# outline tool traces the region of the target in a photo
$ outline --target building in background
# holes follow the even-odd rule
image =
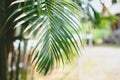
[[[111,25],[111,34],[106,40],[105,38],[105,42],[111,43],[110,42],[118,44],[120,44],[120,2],[117,2],[117,0],[112,0],[116,2],[113,2],[111,6],[109,7],[108,8],[109,12],[113,15],[117,16],[118,18],[118,20]]]

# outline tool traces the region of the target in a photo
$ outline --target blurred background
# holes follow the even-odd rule
[[[13,27],[13,29],[10,28],[12,27],[4,27],[3,22],[2,22],[4,14],[1,13],[4,9],[2,8],[3,4],[1,2],[0,6],[0,26],[3,25],[3,26],[0,30],[6,29],[4,30],[11,29],[9,33],[6,30],[7,35],[5,34],[5,39],[7,37],[8,42],[9,46],[7,46],[9,50],[8,54],[6,54],[8,57],[4,59],[4,54],[0,54],[0,68],[3,69],[0,73],[4,77],[3,72],[7,72],[7,77],[6,79],[2,79],[0,75],[0,79],[1,80],[120,80],[120,0],[62,0],[70,3],[74,2],[75,4],[70,4],[73,6],[72,7],[66,4],[64,3],[65,6],[62,5],[62,9],[58,10],[59,6],[57,6],[57,8],[53,8],[59,12],[55,13],[64,12],[66,13],[64,14],[68,14],[68,20],[72,22],[75,27],[78,23],[80,25],[76,28],[75,28],[78,33],[80,37],[82,46],[81,44],[80,46],[81,48],[79,56],[75,54],[73,55],[69,55],[70,59],[70,63],[67,59],[64,59],[64,64],[61,63],[63,62],[57,63],[55,63],[60,65],[58,65],[52,66],[52,70],[46,75],[44,75],[42,71],[42,73],[35,69],[35,64],[36,63],[32,62],[34,56],[36,61],[37,58],[38,59],[36,54],[32,54],[33,44],[34,42],[40,42],[38,38],[34,38],[37,34],[38,31],[38,35],[42,34],[42,30],[46,30],[40,27],[45,26],[43,21],[43,23],[34,23],[34,18],[30,21],[28,22],[32,23],[30,24],[29,25],[27,21],[33,17],[37,15],[36,14],[32,14],[32,10],[34,13],[34,8],[39,9],[36,7],[36,0],[32,0],[34,1],[35,8],[32,4],[32,8],[27,11],[31,10],[30,11],[30,12],[22,14],[22,15],[16,18],[14,22],[18,22],[17,26]],[[17,1],[12,3],[11,5],[17,4],[19,3],[25,3],[24,5],[20,4],[23,6],[21,8],[16,11],[20,12],[18,11],[24,8],[31,6],[29,0],[19,0]],[[2,47],[6,47],[1,43],[5,42],[6,45],[6,41],[1,39],[4,38],[2,34],[5,32],[0,32],[0,53],[5,53],[2,50],[8,51]],[[78,36],[77,35],[73,29],[69,28],[68,30],[73,34],[74,39],[78,40]],[[56,26],[57,25],[61,25],[62,21],[57,18],[53,16],[54,17],[53,22],[54,23],[54,20],[59,22],[54,24]],[[44,10],[44,6],[43,8],[43,13],[42,13],[38,14],[40,15],[41,21],[43,20],[43,14],[47,14]],[[49,68],[46,68],[46,62],[39,66],[44,66],[41,68],[38,67],[39,70],[44,68],[49,70]],[[69,6],[75,14],[75,16],[73,16],[72,12],[69,11]],[[25,29],[21,27],[17,27],[18,25],[20,26],[24,26],[28,25],[26,29]],[[20,20],[27,15],[27,18],[20,22],[18,21]],[[32,39],[29,39],[28,36],[26,37],[28,34],[32,35]],[[35,53],[37,49],[42,47],[40,46],[36,47],[37,43],[36,43],[35,48],[36,46]],[[31,24],[35,26],[36,24],[38,28],[31,27]],[[77,7],[75,5],[76,4],[78,9],[76,11],[73,7]],[[50,4],[48,12],[50,12],[49,10],[52,9]],[[37,1],[45,1],[49,1],[47,0],[39,0]],[[53,51],[57,52],[55,47]],[[70,26],[71,24],[70,25],[64,24],[66,26]],[[60,16],[63,14],[61,13],[58,15]],[[81,17],[80,18],[79,20],[77,16]],[[45,35],[45,39],[43,39],[43,42],[46,38],[47,39]],[[53,5],[55,4],[53,3],[49,3]],[[52,19],[48,20],[48,21],[52,21]],[[49,16],[53,15],[54,14],[50,14]],[[4,64],[4,60],[7,62],[5,63]],[[26,8],[23,12],[27,10]],[[5,10],[5,14],[6,12],[8,10]],[[47,21],[45,16],[45,21]],[[24,24],[26,20],[26,24],[22,25]],[[50,23],[45,23],[47,25]],[[5,5],[5,6],[9,4],[9,3]],[[12,7],[16,7],[16,5]],[[9,40],[13,40],[12,42]],[[58,47],[58,51],[60,51]],[[14,17],[17,16],[16,14]],[[36,12],[39,13],[39,11]],[[7,64],[7,66],[4,65]],[[13,13],[12,16],[14,15]],[[44,31],[47,32],[49,31]],[[22,34],[25,33],[24,35]],[[39,64],[39,59],[38,62]]]

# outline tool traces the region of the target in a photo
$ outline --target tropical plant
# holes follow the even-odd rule
[[[24,45],[24,49],[23,50],[22,42],[26,43],[27,40],[32,40],[35,42],[32,46],[32,60],[35,65],[36,70],[39,72],[44,72],[44,74],[46,74],[51,70],[52,70],[53,66],[58,64],[62,62],[64,65],[64,61],[66,58],[69,62],[71,58],[70,54],[79,53],[80,48],[80,44],[77,43],[81,43],[78,31],[78,29],[81,29],[79,22],[79,16],[81,13],[81,22],[85,22],[90,21],[94,26],[101,27],[101,23],[106,22],[104,21],[108,22],[108,20],[112,19],[113,16],[111,17],[104,18],[101,14],[94,10],[93,6],[91,6],[89,2],[93,0],[89,0],[86,2],[83,0],[2,0],[0,4],[0,67],[1,65],[0,72],[0,80],[7,80],[7,67],[8,69],[7,63],[8,59],[8,55],[12,55],[10,67],[12,68],[15,62],[16,69],[15,74],[13,70],[11,70],[10,75],[10,80],[14,78],[16,79],[14,80],[18,80],[19,72],[19,68],[20,58],[21,54],[26,52],[26,49],[27,45]],[[19,43],[16,52],[15,49],[16,48],[13,44],[16,40],[20,42]],[[93,12],[93,14],[91,14],[91,9]],[[74,34],[78,34],[75,37]]]
[[[16,67],[16,75],[15,80],[17,80],[19,79],[18,74],[19,76],[19,66],[21,51],[21,42],[27,39],[31,39],[34,40],[34,45],[32,45],[33,49],[32,52],[33,60],[32,60],[35,65],[37,71],[40,72],[44,72],[44,74],[46,74],[52,69],[55,64],[59,64],[61,61],[64,65],[64,58],[70,61],[70,54],[79,53],[80,48],[78,42],[79,44],[80,39],[77,29],[79,27],[79,23],[75,23],[77,22],[74,20],[79,20],[79,16],[77,15],[79,11],[79,6],[75,3],[71,1],[61,0],[18,0],[11,2],[11,6],[10,4],[9,9],[13,8],[14,12],[11,14],[12,13],[7,14],[10,15],[7,19],[2,22],[5,24],[0,27],[0,51],[1,57],[0,55],[2,62],[0,63],[4,66],[1,66],[4,71],[2,71],[0,68],[0,72],[4,72],[0,74],[0,80],[7,80],[7,76],[3,76],[3,75],[7,75],[7,64],[8,56],[11,52],[13,57],[13,55],[15,55],[14,51],[14,47],[13,42],[17,40],[19,40],[18,50],[16,56],[17,56]],[[71,29],[75,33],[77,34],[78,40],[76,40],[71,31]],[[18,35],[15,35],[15,32],[17,31]],[[14,76],[12,72],[10,76]],[[11,64],[11,67],[13,67],[13,64]],[[19,33],[17,30],[20,29]],[[6,42],[4,41],[5,39],[6,41]],[[12,78],[9,79],[12,80]],[[77,10],[77,14],[76,12]]]

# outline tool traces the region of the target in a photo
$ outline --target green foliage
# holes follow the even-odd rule
[[[86,28],[87,27],[86,31],[89,33],[91,33],[90,29],[92,25],[92,27],[102,29],[100,28],[104,28],[107,26],[111,23],[115,21],[116,21],[117,18],[113,16],[104,17],[102,14],[94,10],[93,6],[91,6],[89,2],[93,0],[88,0],[87,4],[84,0],[16,0],[12,2],[9,8],[10,9],[12,8],[10,7],[16,6],[16,8],[14,12],[10,15],[4,24],[0,29],[0,36],[5,36],[1,34],[2,33],[8,33],[13,30],[16,30],[17,34],[16,33],[15,37],[13,33],[14,40],[18,40],[22,41],[22,39],[33,39],[34,41],[33,46],[32,44],[33,49],[32,51],[33,63],[35,63],[35,67],[38,72],[44,72],[45,76],[49,71],[50,70],[52,70],[53,66],[62,62],[64,65],[64,59],[67,59],[69,62],[71,58],[71,53],[72,55],[75,53],[79,53],[80,48],[78,43],[80,43],[82,44],[80,40],[79,32],[82,33],[82,31],[81,30]],[[79,39],[79,40],[76,41],[75,36],[74,38],[73,33],[76,34]],[[79,23],[80,21],[79,17],[81,17],[81,22],[83,22],[83,24],[81,24],[83,28],[82,29]],[[100,37],[105,34],[102,34],[102,35],[98,33],[95,32],[96,35]],[[91,14],[91,11],[93,11],[93,14]],[[20,28],[20,31],[18,31],[17,30],[19,30]],[[10,26],[5,26],[8,25]]]
[[[112,23],[116,22],[118,18],[116,16],[112,15],[105,16],[105,15],[96,11],[95,10],[92,6],[90,6],[93,12],[93,16],[94,14],[93,18],[90,14],[90,18],[92,19],[90,19],[93,23],[94,28],[96,28],[103,29],[107,27]]]
[[[110,33],[110,32],[109,28],[105,28],[103,29],[94,29],[93,32],[94,37],[93,40],[96,44],[98,43],[102,43],[102,39],[106,38]]]
[[[88,21],[88,22],[91,21],[93,25],[92,24],[93,28],[96,28],[103,29],[107,27],[112,23],[118,20],[119,19],[115,16],[111,14],[105,15],[105,14],[101,12],[97,12],[94,7],[95,6],[91,5],[91,1],[94,1],[92,0],[88,0],[87,2],[82,0],[75,0],[76,2],[81,8],[80,8],[82,13],[81,14],[83,15],[81,20],[84,24],[85,23]],[[106,11],[107,13],[107,9],[106,7]],[[101,5],[102,5],[102,4],[100,1]]]
[[[116,0],[112,0],[112,3],[116,3],[118,1]]]
[[[76,16],[76,11],[79,12],[79,6],[77,6],[77,4],[71,1],[70,2],[61,0],[15,0],[11,5],[11,6],[16,5],[18,5],[18,7],[8,19],[7,22],[11,19],[16,15],[18,16],[16,17],[15,17],[12,23],[13,24],[9,26],[13,28],[18,28],[22,27],[22,35],[25,37],[35,39],[35,44],[34,42],[32,54],[34,58],[33,57],[33,61],[35,64],[36,70],[40,72],[44,72],[45,75],[52,69],[55,63],[58,64],[62,61],[63,65],[64,63],[64,58],[68,59],[69,61],[71,57],[69,56],[70,54],[79,53],[79,45],[77,42],[81,41],[76,41],[75,38],[70,30],[74,31],[74,34],[75,32],[80,40],[79,34],[78,36],[77,28],[79,27],[79,23],[75,23],[77,22],[73,19],[79,20],[77,19],[80,17]]]

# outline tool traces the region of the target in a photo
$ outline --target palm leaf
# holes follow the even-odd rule
[[[79,24],[74,19],[78,20],[80,16],[76,16],[76,13],[73,9],[79,12],[79,6],[77,6],[77,4],[73,2],[67,2],[63,0],[23,0],[17,0],[11,4],[11,6],[16,4],[20,4],[20,5],[13,14],[12,13],[8,20],[10,19],[20,11],[22,12],[14,19],[13,24],[15,23],[16,25],[10,27],[16,28],[21,27],[19,26],[24,27],[24,34],[26,34],[26,32],[31,39],[31,37],[37,39],[34,44],[32,53],[34,58],[33,57],[33,61],[35,64],[36,70],[40,72],[44,72],[44,74],[47,74],[49,70],[51,70],[52,69],[54,64],[60,62],[61,60],[64,65],[64,58],[65,58],[70,61],[70,54],[79,53],[80,48],[78,43],[80,42],[80,39],[79,35],[77,31],[78,27],[80,27]],[[76,33],[79,39],[79,40],[76,40],[71,31],[71,29]],[[27,25],[23,26],[21,26],[25,24]],[[31,36],[35,35],[34,36],[34,37]]]

